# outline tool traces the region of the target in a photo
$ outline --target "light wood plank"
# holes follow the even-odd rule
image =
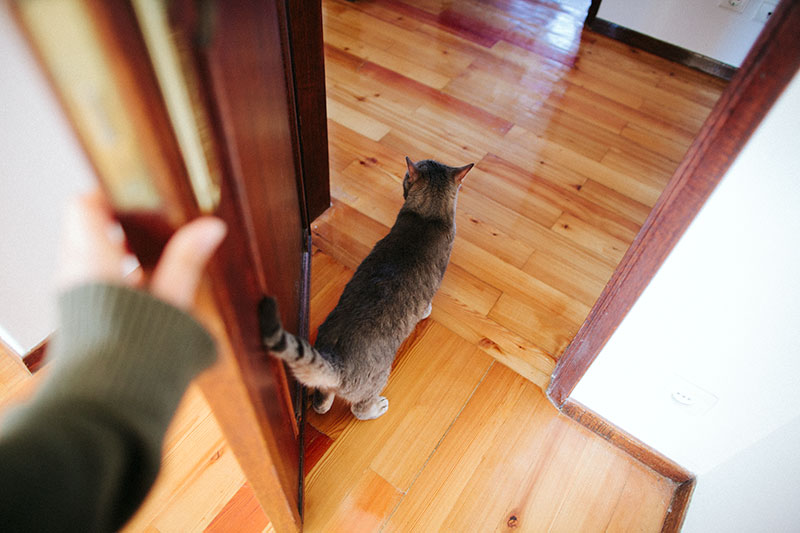
[[[587,306],[571,298],[558,290],[514,267],[498,259],[479,247],[466,241],[462,240],[456,242],[451,257],[451,262],[458,265],[489,284],[501,290],[505,294],[512,294],[526,301],[533,302],[546,313],[561,317],[565,320],[574,323],[581,323],[590,310]]]
[[[518,168],[519,175],[515,181],[499,164],[500,158],[489,154],[480,161],[475,169],[470,172],[469,181],[464,185],[463,194],[468,197],[477,194],[482,195],[474,200],[478,203],[483,202],[489,199],[513,211],[521,214],[546,227],[551,227],[563,212],[557,204],[541,193],[541,184],[545,181]],[[466,199],[472,206],[471,198]],[[471,209],[472,213],[478,209]]]
[[[555,367],[555,358],[538,346],[487,317],[473,310],[457,299],[444,292],[439,292],[433,300],[432,318],[475,345],[490,356],[540,387],[545,388]]]
[[[534,252],[522,268],[523,271],[551,286],[556,287],[565,294],[588,306],[593,306],[611,275],[605,277],[596,273],[589,273],[580,270],[564,259],[545,250]]]
[[[641,228],[650,213],[650,207],[621,194],[591,179],[587,179],[583,185],[579,188],[580,195],[586,198],[595,204],[605,207],[622,215],[635,223]]]
[[[577,244],[602,256],[615,263],[620,262],[630,243],[615,237],[598,228],[579,219],[569,214],[563,214],[552,228],[554,232],[563,235]]]
[[[0,340],[0,399],[6,398],[13,395],[19,387],[31,378],[31,375],[21,358],[3,343]]]
[[[327,28],[325,35],[325,40],[329,44],[363,59],[368,60],[386,68],[400,72],[412,79],[436,89],[441,89],[449,83],[450,78],[432,69],[391,53],[390,51],[369,45],[362,40],[343,33],[332,28]]]
[[[623,489],[633,467],[631,461],[624,457],[615,449],[599,439],[593,439],[577,463],[577,467],[581,474],[581,482],[573,484],[564,496],[563,502],[554,518],[552,529],[556,531],[573,531],[600,532],[605,531],[621,497]]]
[[[504,293],[489,313],[488,317],[545,350],[554,359],[558,358],[577,332],[583,320],[570,320],[563,315],[541,306],[537,301],[527,298],[514,296],[509,293]]]
[[[329,119],[334,121],[359,133],[370,139],[377,141],[387,134],[390,130],[388,126],[341,103],[336,100],[329,98],[327,101],[327,110]]]
[[[629,124],[619,133],[623,138],[627,139],[647,148],[652,151],[662,154],[674,162],[678,163],[683,160],[685,154],[694,138],[690,136],[680,137],[673,135],[666,136],[638,124]]]
[[[401,500],[403,494],[371,469],[367,469],[337,507],[335,513],[319,531],[379,531],[381,525],[389,514]]]
[[[616,506],[607,526],[607,531],[658,531],[664,522],[666,511],[669,507],[675,488],[675,484],[656,474],[651,470],[637,465],[631,469],[618,504]]]
[[[489,367],[492,359],[441,326],[433,325],[400,359],[391,376],[384,394],[390,401],[389,411],[377,420],[349,424],[307,478],[306,511],[306,528],[311,531],[324,529],[324,525],[336,515],[351,486],[355,486],[365,470],[370,468],[401,491],[406,490],[426,461]]]
[[[614,515],[621,516],[623,507],[635,513],[635,505],[642,501],[626,486],[632,472],[641,472],[645,468],[628,464],[615,448],[557,413],[538,390],[502,366],[494,365],[421,474],[386,525],[385,531],[441,530],[466,531],[490,531],[516,528],[523,531],[603,531]],[[666,501],[652,502],[659,513],[663,513],[670,504]],[[660,531],[660,525],[654,528],[644,520],[640,531]],[[587,526],[583,529],[569,529],[576,525]]]
[[[141,531],[150,526],[158,531],[201,531],[212,522],[215,516],[236,493],[245,481],[244,475],[225,441],[220,428],[213,416],[207,403],[197,388],[192,385],[183,399],[166,435],[162,468],[156,483],[141,507],[126,525],[124,531]]]
[[[552,226],[564,211],[623,240],[631,241],[638,231],[639,225],[612,211],[585,199],[579,193],[584,184],[569,186],[553,183],[534,174],[530,173],[490,153],[478,165],[478,169],[485,172],[486,179],[478,183],[485,193],[512,210],[523,213],[538,207],[514,202],[514,198],[527,200],[531,196],[539,199],[552,209],[555,218],[541,222],[546,226]]]
[[[234,531],[238,533],[259,533],[272,527],[269,520],[260,506],[251,487],[246,482],[229,501],[223,509],[219,512],[211,523],[204,529],[204,533],[224,533]]]
[[[542,153],[541,157],[552,160],[584,177],[584,179],[590,178],[640,202],[650,205],[654,204],[662,189],[648,180],[643,181],[641,176],[623,173],[606,165],[601,161],[584,156],[577,152],[563,148],[559,148],[550,143],[549,150]],[[546,142],[542,141],[533,133],[515,125],[506,136],[506,139],[525,146],[529,146],[538,144],[547,146]],[[502,154],[498,154],[505,159],[516,164],[516,162]],[[608,155],[607,150],[601,159],[605,159]]]

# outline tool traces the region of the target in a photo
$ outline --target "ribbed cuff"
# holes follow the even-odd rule
[[[41,394],[51,400],[67,396],[148,413],[155,418],[151,422],[169,420],[190,381],[201,371],[212,364],[215,358],[215,343],[202,326],[188,314],[143,292],[119,286],[90,283],[61,294],[58,303],[60,326],[48,356],[52,363],[51,378]]]

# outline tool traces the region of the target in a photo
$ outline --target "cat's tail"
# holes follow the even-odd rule
[[[259,305],[259,317],[262,340],[266,348],[275,356],[285,361],[292,370],[297,379],[306,386],[324,389],[335,389],[339,384],[339,373],[323,355],[318,351],[305,339],[296,336],[284,330],[279,317],[276,300],[271,297],[264,297]]]

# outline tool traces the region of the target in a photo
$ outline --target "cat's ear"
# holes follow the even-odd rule
[[[474,165],[474,163],[470,163],[470,164],[460,167],[453,169],[453,178],[456,184],[461,184],[464,178],[469,171]]]
[[[409,179],[409,184],[413,184],[419,177],[419,170],[411,159],[407,155],[405,159],[406,159]]]

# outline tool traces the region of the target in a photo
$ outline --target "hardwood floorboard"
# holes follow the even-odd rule
[[[564,259],[547,251],[535,251],[521,269],[526,273],[552,286],[557,286],[565,294],[588,306],[592,306],[597,299],[610,278],[610,274],[605,276],[596,272],[587,272],[579,270],[575,265]]]
[[[649,206],[632,199],[593,180],[587,179],[578,190],[581,196],[589,200],[596,205],[607,208],[622,215],[640,226],[642,225],[649,215],[651,210]]]
[[[628,478],[647,470],[639,464],[630,462],[618,450],[601,439],[596,439],[556,411],[535,387],[501,365],[494,365],[421,474],[390,518],[384,530],[401,532],[417,530],[490,531],[515,527],[523,531],[604,531],[620,505],[638,497],[625,490]],[[670,490],[660,490],[653,503],[657,514],[665,515],[671,494]],[[576,524],[582,525],[584,529],[569,529]]]
[[[247,533],[259,533],[265,530],[270,523],[260,506],[250,485],[245,483],[213,520],[204,530],[205,533],[224,533],[228,532]]]
[[[563,235],[577,244],[603,257],[616,264],[621,260],[631,241],[624,241],[609,234],[601,229],[591,225],[570,214],[564,213],[556,222],[551,229],[555,232]]]
[[[539,210],[542,206],[549,207],[552,218],[543,220],[542,225],[550,228],[565,211],[595,226],[620,239],[630,242],[638,232],[639,224],[617,213],[581,196],[580,191],[586,182],[577,186],[561,186],[537,175],[529,173],[493,154],[489,154],[477,164],[477,170],[481,171],[476,179],[474,175],[470,175],[470,190],[478,190],[514,211],[525,214]]]
[[[489,367],[492,359],[442,326],[434,324],[401,356],[384,394],[390,401],[389,411],[378,420],[365,422],[349,422],[323,458],[307,476],[305,528],[310,531],[326,531],[330,521],[334,520],[340,503],[347,501],[349,492],[362,483],[362,477],[373,471],[399,491],[405,492]]]
[[[159,478],[140,509],[126,525],[123,531],[134,532],[147,530],[164,532],[173,531],[202,531],[211,524],[243,486],[245,478],[205,400],[196,387],[191,387],[182,402],[165,438],[165,451]]]
[[[580,321],[571,321],[541,305],[535,299],[514,295],[505,291],[489,313],[488,317],[503,326],[527,339],[535,345],[542,348],[546,353],[555,359],[563,352],[580,327]]]
[[[506,365],[538,386],[545,388],[555,367],[554,357],[540,347],[491,319],[473,310],[457,299],[441,291],[434,297],[432,318],[471,343],[475,344],[478,348],[499,362]]]
[[[31,375],[19,355],[14,352],[0,340],[0,399],[7,397],[13,396],[18,389],[31,379]]]

